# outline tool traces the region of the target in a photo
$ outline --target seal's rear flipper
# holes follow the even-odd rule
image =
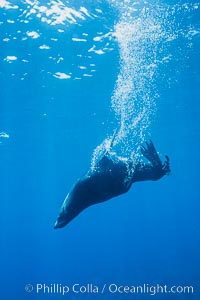
[[[162,163],[158,154],[154,146],[152,141],[150,139],[150,143],[146,142],[146,148],[143,146],[141,146],[141,152],[143,156],[149,160],[152,164],[152,165],[157,166],[162,166]]]
[[[150,143],[146,142],[146,147],[142,146],[141,148],[141,152],[145,158],[146,158],[150,161],[151,165],[151,176],[152,180],[156,180],[164,176],[164,175],[168,175],[171,172],[170,167],[170,161],[168,156],[166,155],[165,157],[166,159],[164,163],[163,164],[154,146],[152,141],[150,139]],[[149,166],[147,166],[145,170],[145,173],[147,169],[148,171]]]

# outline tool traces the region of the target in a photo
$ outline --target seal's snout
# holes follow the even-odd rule
[[[61,228],[65,226],[65,223],[63,222],[59,222],[57,219],[54,225],[54,229],[56,229]]]
[[[54,229],[55,229],[59,228],[57,220],[54,225]]]
[[[59,216],[56,221],[54,225],[54,229],[56,229],[64,227],[67,223],[65,219],[63,214],[59,215]]]

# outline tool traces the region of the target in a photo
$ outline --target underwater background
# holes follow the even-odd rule
[[[200,132],[199,126],[200,104],[200,3],[195,1],[156,1],[108,0],[94,1],[88,0],[14,1],[0,0],[0,174],[1,215],[0,220],[0,267],[0,298],[5,300],[46,299],[151,299],[200,299],[200,212],[199,174]],[[136,158],[140,156],[140,146],[151,138],[163,159],[166,153],[171,161],[171,174],[156,182],[143,182],[134,184],[128,193],[104,203],[92,206],[83,212],[66,227],[60,230],[52,229],[62,202],[76,180],[88,170],[91,164],[105,147],[116,129],[117,137],[113,149],[119,157]],[[131,286],[142,285],[194,286],[194,293],[159,294],[151,295],[147,293],[132,294],[108,293],[71,293],[64,295],[57,293],[36,293],[36,284],[50,284],[72,285],[76,283],[83,285],[91,284],[99,286],[112,283]],[[25,291],[27,283],[33,286],[33,292]]]

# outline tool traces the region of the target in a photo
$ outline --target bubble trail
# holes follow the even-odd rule
[[[120,1],[116,0],[109,0],[110,4],[118,10],[119,14],[119,19],[115,25],[113,36],[116,40],[118,45],[120,58],[119,61],[120,69],[111,100],[111,107],[115,114],[118,131],[114,140],[112,150],[118,155],[128,158],[140,156],[140,146],[146,140],[148,140],[151,134],[150,130],[152,122],[156,116],[157,106],[157,101],[159,97],[159,89],[165,79],[169,84],[170,78],[170,74],[176,73],[177,69],[183,60],[186,59],[188,49],[191,45],[192,33],[199,34],[199,27],[192,23],[192,16],[195,20],[195,16],[199,11],[199,4],[183,4],[169,5],[159,1],[152,3],[152,1],[143,1],[137,2],[129,0]],[[96,158],[103,153],[112,137],[108,137],[93,153]]]

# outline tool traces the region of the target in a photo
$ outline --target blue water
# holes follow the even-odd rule
[[[2,300],[27,299],[152,299],[200,299],[200,266],[199,173],[200,133],[199,127],[200,65],[199,53],[200,45],[200,3],[180,1],[137,1],[40,1],[10,1],[0,0],[0,78],[1,82],[0,97],[0,147],[1,219],[0,292]],[[135,183],[128,193],[104,203],[88,208],[62,230],[54,230],[53,226],[63,200],[73,184],[91,165],[91,159],[95,160],[107,144],[116,128],[118,132],[113,151],[124,157],[139,157],[139,146],[151,137],[162,156],[168,154],[171,160],[172,174],[156,182]],[[159,285],[194,286],[194,294],[158,294],[154,296],[148,294],[92,293],[46,294],[36,292],[36,283],[49,285],[55,283],[71,286],[76,283],[83,285],[90,283],[101,287],[105,284],[134,285]],[[31,284],[34,289],[29,293],[25,291],[26,284]]]

